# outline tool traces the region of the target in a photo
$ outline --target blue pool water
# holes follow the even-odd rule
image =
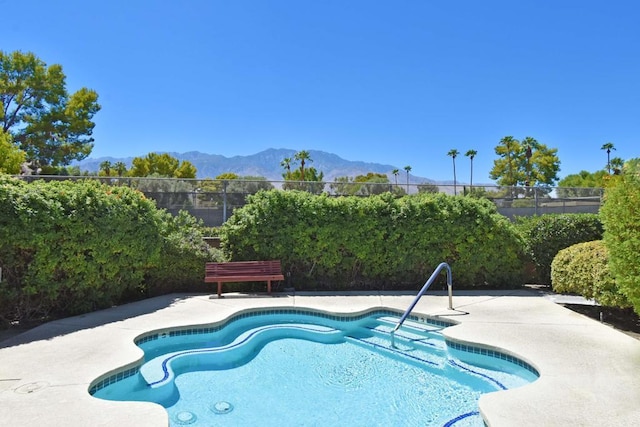
[[[531,366],[505,354],[445,341],[440,331],[448,324],[414,316],[410,317],[396,334],[395,347],[391,346],[390,333],[399,317],[395,312],[380,310],[357,316],[336,316],[305,311],[286,309],[247,313],[230,318],[224,325],[145,334],[136,341],[145,353],[144,361],[140,366],[118,373],[93,384],[89,392],[99,398],[124,401],[131,400],[156,402],[167,409],[171,426],[368,426],[373,425],[432,426],[484,426],[477,409],[480,394],[523,386],[539,377]]]

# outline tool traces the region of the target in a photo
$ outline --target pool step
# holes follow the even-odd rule
[[[395,333],[394,341],[414,348],[416,344],[427,346],[438,349],[444,350],[446,347],[444,340],[440,332],[443,327],[431,324],[427,324],[411,320],[407,320]],[[398,318],[392,317],[382,317],[373,322],[366,325],[366,326],[371,335],[379,337],[387,341],[391,342],[391,334],[397,324]]]
[[[390,316],[383,316],[366,323],[361,329],[360,333],[351,333],[345,338],[354,344],[369,348],[373,347],[378,351],[388,352],[396,356],[405,358],[410,361],[442,368],[446,362],[447,356],[446,344],[440,330],[444,327],[436,325],[410,320],[406,321],[395,333],[392,346],[392,332],[397,324],[399,318]]]
[[[390,335],[385,336],[383,335],[374,334],[368,337],[354,336],[348,336],[344,339],[353,344],[397,357],[413,364],[417,364],[422,367],[426,365],[438,369],[442,369],[446,368],[447,360],[447,354],[443,343],[443,347],[434,347],[418,341],[395,340],[394,346],[391,345]]]
[[[427,319],[418,320],[406,319],[401,328],[402,329],[411,330],[417,333],[428,334],[440,334],[440,332],[445,326],[436,325],[431,323],[428,323]],[[391,329],[395,328],[399,320],[399,317],[383,316],[376,319],[381,325],[391,326]]]

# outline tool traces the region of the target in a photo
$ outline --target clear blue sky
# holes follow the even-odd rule
[[[62,64],[70,92],[86,86],[99,92],[102,109],[95,117],[95,146],[91,157],[141,156],[153,151],[198,151],[229,156],[253,154],[268,148],[323,150],[348,159],[412,167],[412,174],[438,180],[453,179],[450,149],[479,151],[474,162],[474,182],[488,182],[498,140],[509,134],[520,140],[529,135],[557,151],[561,161],[560,178],[584,169],[593,172],[606,166],[606,153],[599,148],[608,141],[618,149],[611,155],[627,159],[640,156],[640,3],[636,0],[309,0],[112,0],[108,1],[48,0],[0,1],[3,23],[0,32],[0,50],[32,51],[48,64]],[[456,161],[459,181],[469,181],[469,160],[461,154]]]

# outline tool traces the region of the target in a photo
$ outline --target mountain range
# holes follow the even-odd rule
[[[203,153],[195,151],[182,153],[170,152],[166,153],[179,160],[191,162],[197,168],[197,179],[213,178],[224,173],[232,172],[240,176],[260,176],[272,181],[281,181],[284,170],[280,163],[286,158],[293,158],[297,150],[287,149],[275,149],[271,148],[252,155],[227,157],[220,155]],[[316,150],[308,150],[312,161],[306,163],[324,174],[324,180],[331,183],[336,177],[364,175],[370,172],[386,174],[392,183],[395,179],[392,172],[396,168],[401,173],[398,177],[399,182],[406,183],[406,173],[403,168],[397,166],[367,162],[346,160],[334,154]],[[99,158],[88,158],[74,164],[84,171],[97,172],[102,162],[109,161],[112,165],[117,162],[123,162],[130,168],[133,157],[122,158],[108,157]],[[413,184],[431,183],[442,184],[450,184],[450,182],[436,182],[430,179],[416,176],[409,174],[409,182]]]

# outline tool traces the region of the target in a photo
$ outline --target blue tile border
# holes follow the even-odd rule
[[[305,315],[343,322],[358,321],[371,316],[401,316],[403,312],[389,309],[376,309],[359,314],[351,315],[339,315],[306,309],[295,309],[285,308],[283,309],[257,309],[234,315],[219,325],[207,327],[178,328],[162,332],[154,331],[138,337],[133,342],[137,345],[156,340],[163,336],[173,337],[178,336],[205,334],[219,331],[232,323],[241,319],[267,315]],[[455,349],[468,352],[485,355],[508,361],[516,364],[539,376],[538,372],[534,367],[520,359],[498,351],[460,343],[445,338],[446,345]],[[92,395],[105,387],[114,383],[138,374],[144,360],[137,366],[117,372],[91,385],[88,391]],[[409,315],[406,319],[418,322],[422,322],[444,328],[458,324],[453,321],[438,319],[428,316]]]
[[[116,373],[92,385],[89,389],[89,394],[94,395],[98,391],[110,385],[122,380],[138,374],[140,369],[140,365]]]
[[[513,363],[529,371],[539,377],[540,375],[537,369],[528,363],[518,358],[499,351],[461,343],[453,341],[449,339],[444,339],[447,346],[453,349],[486,356],[492,357]]]
[[[352,315],[339,315],[304,309],[259,309],[235,315],[229,318],[223,323],[219,325],[211,327],[184,328],[182,329],[177,328],[162,333],[155,331],[137,338],[135,341],[136,346],[159,338],[166,333],[169,337],[191,335],[204,334],[216,332],[236,321],[257,316],[270,315],[307,315],[342,322],[357,321],[372,316],[382,316],[386,315],[395,316],[400,316],[402,312],[393,310],[377,309],[360,314]],[[444,327],[455,326],[456,322],[438,319],[428,316],[411,315],[406,319],[418,322],[422,321],[435,326]]]

